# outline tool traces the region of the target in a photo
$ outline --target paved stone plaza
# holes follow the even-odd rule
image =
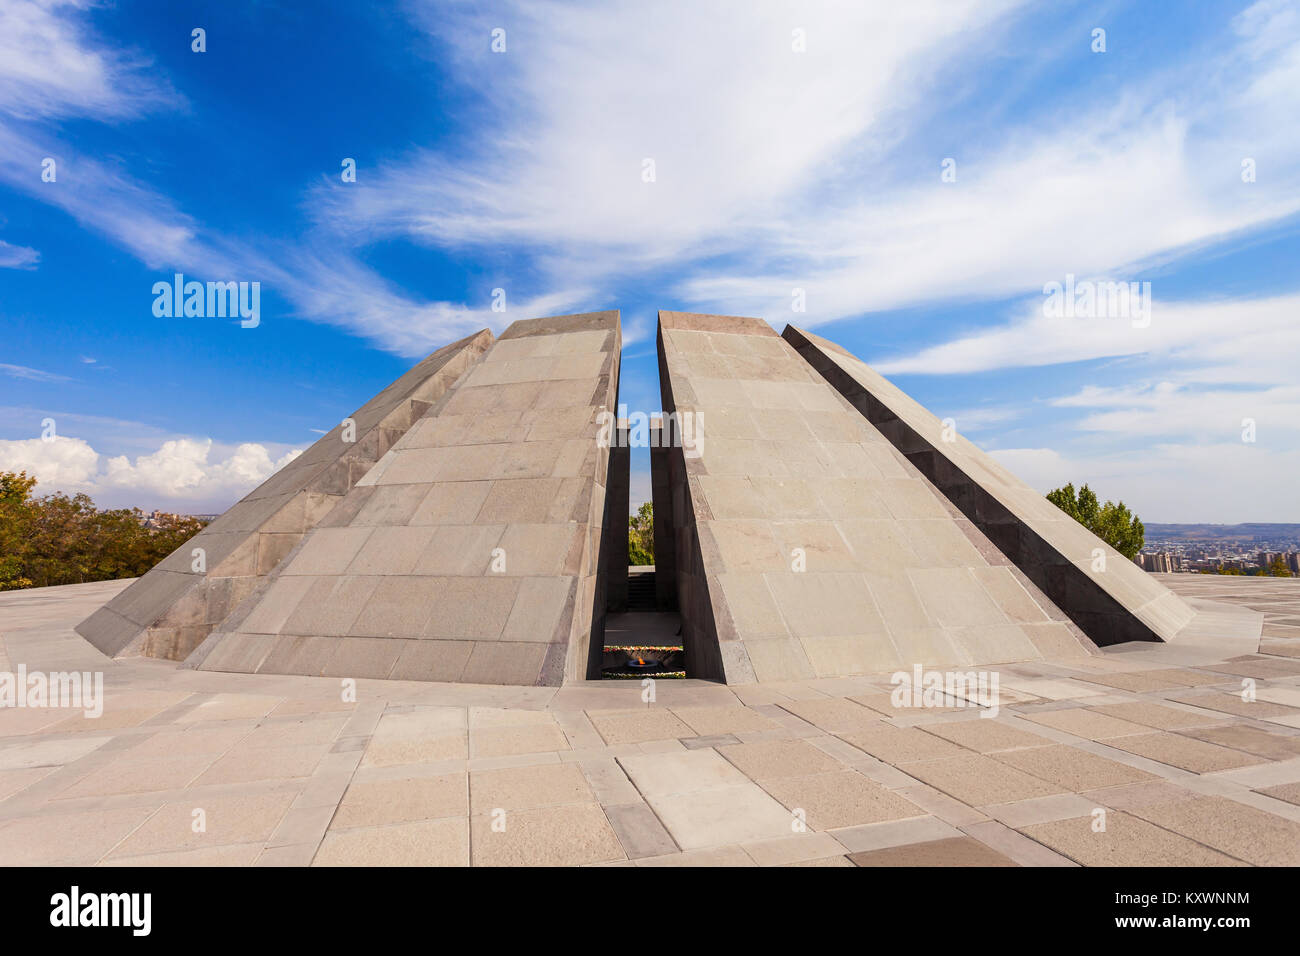
[[[663,412],[651,458],[658,568],[639,568],[634,593],[627,563],[628,460],[628,424],[609,420],[619,404],[620,314],[614,311],[516,321],[496,339],[486,330],[435,352],[139,580],[0,593],[0,674],[12,697],[0,706],[0,864],[263,865],[1300,865],[1300,581],[1146,574],[1075,522],[864,364],[824,338],[745,317],[661,312],[658,344]],[[52,684],[68,673],[100,675],[103,699],[55,707],[27,695],[27,675]]]
[[[1019,865],[1300,865],[1300,581],[1168,574],[1159,578],[1193,605],[1210,599],[1248,619],[1256,609],[1265,615],[1258,652],[1217,659],[1208,650],[1173,644],[1130,644],[1066,661],[1000,665],[1001,713],[988,720],[971,707],[898,711],[891,706],[889,676],[726,686],[693,680],[657,682],[655,703],[643,704],[638,683],[576,682],[560,688],[359,680],[355,704],[341,701],[339,678],[208,672],[149,658],[109,660],[72,628],[130,582],[121,581],[0,594],[0,671],[102,671],[107,704],[97,720],[59,709],[0,709],[0,864],[109,865]],[[1241,699],[1243,678],[1255,680],[1256,700]],[[1106,810],[1104,833],[1092,829],[1097,809]],[[794,833],[797,809],[807,832]]]

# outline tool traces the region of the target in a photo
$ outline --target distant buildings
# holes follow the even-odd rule
[[[1254,575],[1261,571],[1267,573],[1279,558],[1292,574],[1300,577],[1300,525],[1273,525],[1273,533],[1267,536],[1228,535],[1218,536],[1207,533],[1203,536],[1161,537],[1148,538],[1147,545],[1133,559],[1144,571],[1165,572],[1183,571],[1192,574],[1213,574],[1221,568],[1237,571],[1245,575]]]
[[[174,513],[163,512],[157,509],[143,516],[141,522],[144,527],[151,529],[159,529],[169,519],[195,518],[206,523],[215,519],[219,515],[182,515]]]
[[[1160,552],[1158,553],[1139,553],[1134,559],[1145,571],[1167,573],[1182,570],[1182,557],[1168,552]]]

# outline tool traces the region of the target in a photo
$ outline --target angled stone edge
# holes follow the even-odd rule
[[[301,539],[348,492],[493,344],[492,333],[487,328],[434,351],[307,449],[156,566],[76,627],[76,631],[102,652],[115,657],[142,656],[182,660],[194,650],[231,611],[247,598]]]
[[[653,462],[658,500],[672,503],[657,519],[656,538],[672,540],[673,581],[683,622],[687,675],[734,684],[849,677],[926,667],[969,667],[1094,654],[1095,646],[1066,623],[1067,619],[926,477],[782,338],[760,319],[662,312],[658,340],[664,426],[681,432]]]
[[[519,321],[509,327],[471,370],[456,382],[276,568],[275,572],[187,660],[184,666],[216,671],[441,682],[554,686],[599,672],[606,599],[609,506],[610,448],[598,441],[601,413],[616,409],[621,340],[617,310]]]
[[[1169,641],[1195,617],[1196,612],[1185,601],[1062,512],[966,438],[950,429],[945,439],[945,423],[841,346],[789,324],[784,331],[783,338],[931,481],[1098,645],[1105,646],[1133,641]]]

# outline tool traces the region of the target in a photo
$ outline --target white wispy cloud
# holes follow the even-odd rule
[[[36,250],[29,247],[12,245],[0,239],[0,268],[34,269],[39,261],[40,253]]]
[[[879,363],[875,366],[884,374],[918,373],[955,374],[1133,356],[1159,361],[1176,377],[1208,383],[1283,382],[1293,381],[1296,358],[1300,353],[1300,293],[1265,298],[1191,302],[1152,300],[1149,326],[1143,327],[1126,317],[1053,317],[1045,314],[1043,296],[1025,301],[1011,321]]]
[[[66,376],[20,365],[0,363],[0,374],[13,378],[22,379],[30,381],[55,383],[72,381]]]
[[[177,94],[149,72],[150,60],[133,51],[114,49],[95,40],[83,16],[95,5],[89,0],[8,0],[0,6],[0,111],[20,119],[95,115],[116,118],[132,116],[177,98]]]

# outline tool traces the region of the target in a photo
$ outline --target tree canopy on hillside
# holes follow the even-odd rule
[[[56,493],[39,497],[32,495],[37,479],[21,472],[0,472],[0,590],[90,582],[142,575],[200,531],[205,523],[196,517],[161,515],[157,528],[146,527],[141,509],[98,510],[89,495]]]

